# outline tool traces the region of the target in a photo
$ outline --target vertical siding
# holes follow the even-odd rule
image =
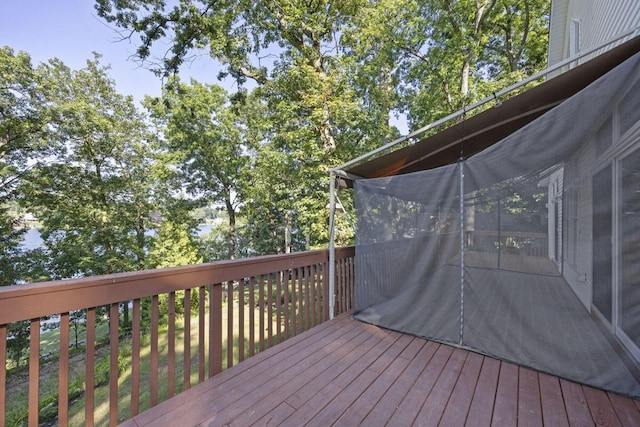
[[[640,0],[552,0],[549,54],[549,64],[551,65],[569,57],[569,49],[568,45],[571,20],[576,19],[580,21],[580,50],[585,51],[598,46],[617,36],[625,31],[634,29],[640,26]],[[640,31],[636,31],[635,35],[640,35]]]
[[[594,47],[614,37],[624,31],[632,29],[640,25],[640,2],[637,0],[594,0],[591,10],[590,25],[586,28],[589,32],[584,35],[585,48],[589,48]]]
[[[567,25],[568,0],[553,0],[551,4],[550,19],[550,26],[548,58],[548,65],[550,66],[565,59],[565,40],[567,39],[567,35],[568,23]]]

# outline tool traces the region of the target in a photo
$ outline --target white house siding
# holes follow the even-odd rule
[[[583,146],[566,164],[564,171],[564,217],[562,222],[565,228],[563,235],[564,252],[562,272],[565,278],[583,304],[589,309],[592,303],[593,267],[593,177],[602,169],[612,165],[629,150],[640,145],[640,100],[629,94],[621,98],[618,108],[602,118],[596,131],[585,142]],[[636,123],[623,130],[620,125],[622,117],[626,117],[625,122]],[[615,199],[612,210],[615,216],[617,211]],[[638,93],[636,89],[630,93]]]
[[[572,21],[579,21],[579,51],[583,52],[601,45],[627,31],[635,29],[640,25],[640,0],[553,0],[551,9],[548,63],[552,65],[569,57],[571,52],[569,46]],[[634,36],[630,34],[628,37],[610,46],[610,48]],[[636,30],[635,35],[640,32]]]
[[[551,2],[550,19],[550,31],[548,57],[548,65],[550,66],[559,62],[565,58],[565,34],[567,27],[567,16],[569,1],[567,0],[555,0]]]
[[[621,284],[619,276],[619,259],[621,248],[619,238],[620,201],[618,200],[621,182],[618,162],[640,145],[640,100],[636,96],[626,95],[614,110],[604,114],[593,135],[586,138],[582,147],[565,165],[564,172],[563,218],[562,223],[564,227],[562,243],[563,247],[562,274],[580,300],[588,310],[595,309],[609,325],[630,353],[640,362],[640,347],[621,332],[618,318],[621,314],[618,294]],[[552,0],[551,6],[548,63],[551,66],[576,54],[587,52],[625,34],[626,36],[602,49],[580,60],[582,62],[629,39],[640,35],[640,0]],[[606,209],[607,203],[611,203],[611,237],[613,258],[611,262],[611,296],[606,296],[606,282],[599,281],[594,289],[594,248],[594,209]],[[605,173],[611,172],[611,198],[594,199],[593,189],[595,176],[601,171]],[[575,62],[549,76],[557,75],[578,64]],[[606,241],[607,236],[600,229],[598,233],[601,244]],[[611,311],[606,309],[607,297],[612,299]],[[599,274],[606,274],[607,267],[599,264],[602,269]],[[629,93],[638,94],[637,87]],[[610,313],[601,312],[602,308]]]

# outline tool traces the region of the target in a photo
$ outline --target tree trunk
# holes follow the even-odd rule
[[[467,54],[465,60],[463,64],[461,75],[460,92],[463,97],[466,97],[469,91],[469,80],[471,64],[471,54]],[[463,106],[467,103],[463,100]]]
[[[289,214],[288,210],[285,214],[284,236],[285,238],[285,253],[290,253],[291,251],[291,223],[289,215]]]
[[[129,307],[128,302],[124,302],[122,303],[123,317],[123,323],[122,328],[123,330],[128,332],[129,330],[130,321],[129,312]]]
[[[141,208],[138,204],[137,208],[138,222],[136,229],[136,240],[138,256],[138,263],[139,267],[143,267],[145,259],[145,223]]]
[[[229,229],[227,232],[227,252],[230,259],[235,259],[236,255],[236,212],[232,205],[230,200],[226,198],[225,203],[227,206],[227,213],[229,216]]]
[[[233,206],[229,197],[225,198],[225,203],[229,219],[228,234],[228,259],[235,259],[236,249],[236,215],[235,210]]]

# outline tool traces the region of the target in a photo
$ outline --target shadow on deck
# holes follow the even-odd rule
[[[316,425],[411,425],[490,426],[542,425],[557,426],[579,425],[640,426],[640,401],[624,397],[460,349],[366,324],[343,315],[269,349],[125,422],[123,426],[198,425]]]

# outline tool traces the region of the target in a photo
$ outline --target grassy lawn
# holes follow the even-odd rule
[[[131,413],[131,367],[130,363],[131,345],[130,340],[121,342],[120,352],[128,356],[125,367],[119,374],[118,420],[121,422],[129,418]],[[168,395],[168,326],[163,326],[159,331],[158,351],[159,355],[158,359],[158,402],[166,400]],[[141,349],[140,372],[140,413],[151,406],[150,386],[151,378],[151,357],[148,336]],[[182,391],[183,387],[184,363],[184,317],[176,319],[175,350],[175,390],[176,394]],[[108,425],[109,409],[109,386],[106,384],[95,388],[95,410],[94,414],[96,426]],[[197,315],[191,314],[191,362],[190,377],[192,386],[198,383],[199,367],[197,344],[199,319]],[[83,395],[69,408],[69,425],[83,425],[85,417],[84,412],[85,399]],[[227,365],[227,343],[226,338],[227,324],[227,305],[223,304],[222,328],[223,334],[222,352],[223,370]],[[238,363],[239,358],[237,341],[239,327],[238,304],[233,304],[234,312],[233,318],[234,342],[234,364]],[[245,333],[245,357],[249,356],[248,339],[250,325],[249,320],[249,308],[245,305],[243,326]],[[208,355],[205,353],[205,373],[208,372]],[[208,333],[205,334],[205,348],[208,348]],[[205,317],[205,333],[208,325],[208,313]],[[257,341],[259,334],[256,322],[255,335]],[[255,315],[257,320],[259,310],[255,310]],[[256,353],[259,345],[256,343]]]
[[[47,414],[57,414],[58,362],[56,356],[59,350],[59,330],[52,330],[41,333],[41,354],[51,354],[50,359],[40,361],[40,402],[52,402],[46,407],[41,409],[41,419]],[[21,369],[9,373],[7,382],[7,425],[26,425],[26,417],[28,405],[28,369]],[[102,373],[103,380],[95,388],[95,407],[94,416],[96,425],[108,425],[109,409],[109,384],[104,379],[106,374],[108,379],[109,344],[98,345],[96,352],[96,377],[99,382]],[[131,412],[131,341],[129,337],[120,339],[119,346],[120,359],[118,417],[119,422],[129,419]],[[239,305],[236,298],[233,305],[233,323],[234,339],[233,364],[238,363],[238,332],[240,327],[244,327],[245,347],[245,358],[249,356],[249,330],[253,326],[255,337],[255,351],[259,352],[259,308],[254,311],[255,325],[250,324],[249,307],[245,304],[243,325],[239,324]],[[142,336],[140,356],[140,411],[147,410],[150,406],[151,362],[149,336]],[[158,351],[158,402],[166,400],[168,393],[168,328],[165,324],[159,329]],[[183,346],[184,334],[184,317],[177,317],[175,339],[175,388],[177,394],[183,389],[184,350]],[[85,373],[85,355],[83,350],[71,353],[69,367],[69,377],[70,389],[75,385],[76,390],[83,388]],[[190,371],[191,385],[198,384],[198,329],[199,321],[197,313],[191,315],[191,367]],[[85,396],[82,392],[70,397],[69,418],[69,426],[84,426],[85,415]],[[223,301],[222,316],[222,352],[223,370],[227,365],[227,349],[228,305]],[[97,326],[96,334],[98,342],[108,336],[108,321]],[[208,313],[205,317],[205,350],[208,346]],[[277,312],[274,307],[272,325],[275,342]],[[85,341],[85,331],[81,330],[78,336],[79,341]],[[265,341],[267,338],[267,313],[265,308]],[[208,372],[208,355],[205,353],[205,373]],[[71,341],[75,343],[75,333],[71,329]],[[285,318],[282,314],[281,326]]]

